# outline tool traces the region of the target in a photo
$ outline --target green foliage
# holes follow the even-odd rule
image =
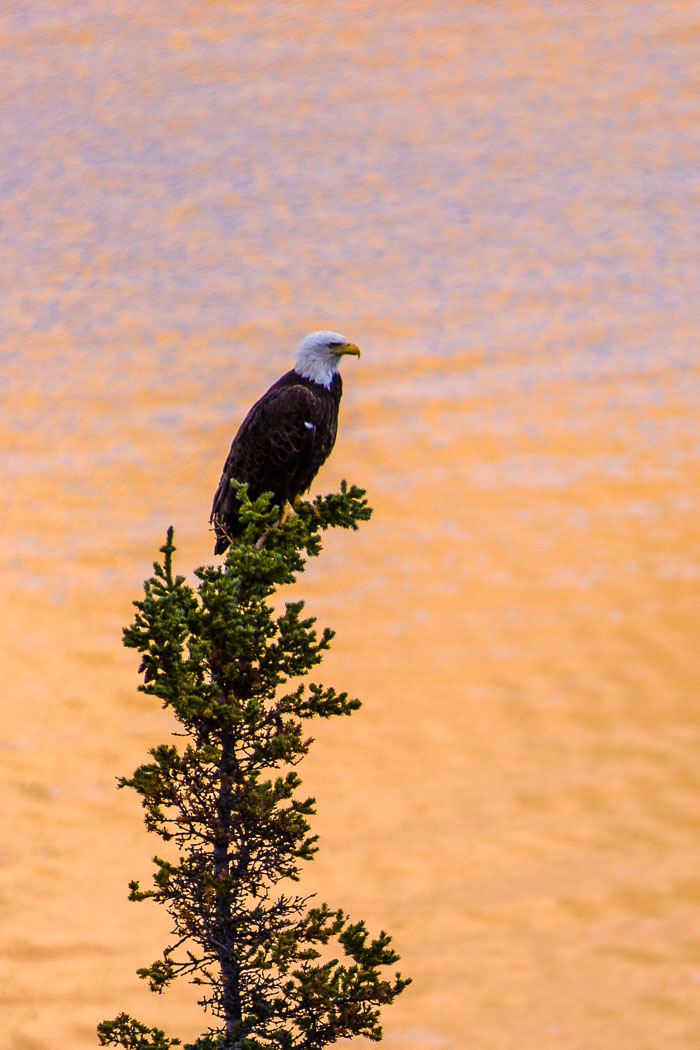
[[[343,911],[315,905],[292,890],[304,861],[312,860],[318,846],[309,824],[316,800],[297,796],[301,782],[295,768],[312,745],[303,723],[312,718],[352,714],[360,702],[326,686],[295,681],[319,663],[334,634],[331,630],[316,631],[314,618],[303,617],[303,601],[287,602],[283,612],[277,614],[268,600],[281,585],[292,583],[308,558],[321,553],[320,532],[331,527],[355,528],[371,514],[362,490],[342,484],[341,492],[297,504],[296,514],[282,523],[268,496],[250,502],[245,485],[237,486],[246,530],[230,547],[224,563],[198,568],[194,588],[173,571],[173,529],[168,536],[131,626],[124,630],[124,644],[141,652],[142,690],[170,708],[183,728],[183,745],[161,744],[150,749],[150,760],[119,782],[140,794],[147,828],[171,845],[175,860],[155,856],[153,884],[146,889],[131,881],[130,900],[152,899],[165,906],[172,920],[172,940],[158,960],[136,972],[161,994],[176,977],[185,976],[202,989],[201,1003],[217,1023],[185,1050],[311,1050],[357,1034],[380,1040],[379,1011],[410,983],[398,974],[388,981],[381,971],[399,960],[385,932],[371,940],[363,922],[351,923]],[[123,1014],[98,1027],[100,1043],[136,1050],[168,1050],[180,1042]]]
[[[162,1030],[157,1028],[151,1028],[122,1013],[115,1020],[102,1022],[98,1027],[98,1034],[101,1045],[123,1046],[129,1050],[169,1050],[173,1047],[181,1045],[180,1040],[167,1038]]]

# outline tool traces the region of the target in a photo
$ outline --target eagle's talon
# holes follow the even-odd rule
[[[280,517],[277,524],[281,526],[292,517],[296,517],[296,511],[289,501],[285,501],[282,507]]]

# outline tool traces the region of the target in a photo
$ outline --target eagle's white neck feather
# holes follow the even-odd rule
[[[331,362],[319,362],[315,361],[301,362],[297,359],[295,366],[295,370],[298,374],[327,388],[330,388],[333,379],[338,370],[338,361],[334,360]]]

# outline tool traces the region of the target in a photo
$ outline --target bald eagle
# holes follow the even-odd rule
[[[342,380],[338,370],[341,355],[361,356],[359,348],[337,333],[323,330],[308,335],[298,347],[295,366],[274,383],[249,411],[233,440],[214,499],[210,519],[216,533],[215,555],[223,553],[242,529],[239,519],[239,504],[230,481],[248,482],[248,495],[253,499],[270,490],[281,510],[307,489],[332,450],[336,437],[339,406],[342,393]]]

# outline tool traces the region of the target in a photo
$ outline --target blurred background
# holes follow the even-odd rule
[[[697,345],[699,288],[698,87],[700,24],[692,5],[675,0],[367,2],[18,1],[0,4],[1,523],[3,673],[0,871],[2,1050],[82,1050],[96,1045],[95,1023],[125,1010],[186,1040],[206,1027],[187,985],[156,998],[133,973],[161,950],[168,924],[154,905],[127,903],[128,880],[147,877],[157,841],[146,836],[137,797],[114,788],[171,729],[169,719],[137,691],[137,658],[119,640],[170,523],[175,526],[180,572],[212,559],[207,517],[229,443],[246,409],[290,364],[306,332],[329,326],[362,346],[363,359],[345,361],[340,440],[312,490],[329,491],[344,477],[367,488],[376,515],[360,533],[332,536],[297,588],[311,612],[338,632],[319,678],[364,700],[354,719],[319,728],[304,783],[318,799],[321,851],[308,876],[319,897],[391,933],[414,984],[383,1017],[390,1050],[688,1050],[700,1037],[698,607]]]

